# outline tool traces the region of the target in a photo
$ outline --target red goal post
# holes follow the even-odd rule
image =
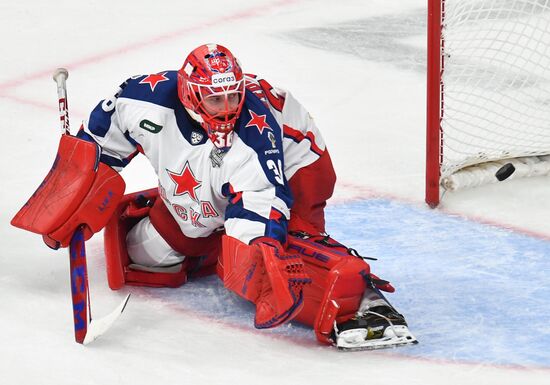
[[[428,0],[427,116],[426,201],[431,207],[438,206],[442,189],[453,190],[498,181],[494,173],[506,163],[514,164],[516,171],[511,178],[550,174],[550,74],[550,0]]]
[[[428,56],[427,61],[427,109],[426,113],[427,131],[426,154],[426,202],[432,207],[439,205],[440,193],[439,182],[440,172],[441,134],[440,130],[442,95],[441,73],[443,60],[442,53],[442,46],[443,42],[441,34],[442,20],[442,0],[428,0],[428,20],[427,25],[428,31],[427,52]]]

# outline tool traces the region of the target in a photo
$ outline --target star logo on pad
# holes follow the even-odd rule
[[[184,168],[179,174],[166,169],[167,172],[172,181],[177,185],[174,191],[174,196],[182,196],[180,195],[188,194],[191,199],[198,202],[197,193],[197,189],[201,186],[202,182],[196,179],[193,174],[189,166],[189,162],[186,162]]]
[[[262,133],[263,135],[263,130],[266,128],[271,129],[271,127],[267,124],[266,119],[266,115],[258,115],[253,111],[249,109],[250,117],[251,115],[251,120],[247,123],[246,127],[256,126],[261,136]]]
[[[138,83],[141,84],[147,84],[151,87],[151,91],[155,91],[154,90],[156,86],[159,82],[167,81],[170,79],[164,75],[168,72],[165,72],[161,74],[152,74],[147,76]]]

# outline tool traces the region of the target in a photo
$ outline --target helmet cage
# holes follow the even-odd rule
[[[182,77],[182,89],[184,105],[193,118],[203,125],[209,134],[213,131],[216,132],[228,132],[233,130],[237,119],[239,117],[244,101],[244,94],[245,84],[244,77],[230,85],[222,86],[215,86],[196,83],[189,81]],[[205,99],[217,96],[224,96],[224,108],[212,115],[204,105]],[[239,99],[236,108],[230,108],[228,97],[232,94],[237,94]]]

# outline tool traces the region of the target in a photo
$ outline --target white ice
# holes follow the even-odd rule
[[[1,145],[0,256],[0,384],[7,384],[331,384],[537,384],[550,383],[550,363],[540,366],[506,365],[441,358],[415,356],[414,347],[380,352],[341,353],[317,344],[304,330],[266,333],[253,330],[246,305],[236,304],[244,315],[226,320],[200,308],[201,298],[179,303],[174,292],[128,288],[115,293],[107,289],[100,234],[88,242],[92,313],[100,317],[116,306],[128,291],[134,294],[117,325],[100,339],[85,347],[73,342],[67,253],[46,249],[39,236],[10,227],[9,220],[40,183],[52,164],[59,136],[56,89],[50,74],[60,65],[69,69],[69,103],[73,131],[99,100],[111,94],[121,82],[131,75],[179,68],[189,50],[208,41],[224,44],[235,52],[248,72],[260,74],[275,84],[288,89],[311,111],[328,144],[339,178],[333,205],[378,197],[423,212],[425,140],[425,75],[424,70],[426,1],[416,0],[387,1],[377,0],[237,0],[132,2],[128,0],[54,1],[22,0],[0,4],[0,114],[5,140]],[[546,177],[516,180],[445,195],[439,212],[550,240],[550,184]],[[129,192],[155,186],[155,177],[144,159],[136,159],[124,172]],[[446,229],[428,225],[406,233],[406,241],[415,247],[439,242]],[[214,286],[211,290],[205,282],[204,293],[228,315],[236,299]],[[397,300],[407,306],[407,289],[415,286],[414,278],[402,274]],[[510,332],[541,333],[528,327],[538,314],[520,308],[526,322]],[[440,294],[440,300],[454,301],[457,292]],[[431,314],[424,314],[419,330],[429,325]],[[496,239],[493,253],[484,263],[500,256]],[[497,342],[489,333],[485,345],[494,347]],[[455,264],[450,264],[455,274],[465,273]],[[421,304],[421,292],[412,303]],[[340,221],[342,216],[332,215],[331,221]],[[421,344],[431,344],[427,334]],[[468,325],[456,333],[468,333]],[[437,264],[447,264],[444,255]]]

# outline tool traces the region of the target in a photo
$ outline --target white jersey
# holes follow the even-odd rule
[[[205,237],[224,227],[227,234],[247,243],[258,237],[267,236],[285,242],[286,226],[292,201],[287,181],[298,169],[314,162],[324,151],[325,145],[313,121],[307,112],[288,92],[273,89],[264,81],[248,75],[244,106],[235,128],[230,149],[226,152],[219,151],[200,126],[190,118],[178,98],[176,70],[157,74],[132,77],[122,84],[116,94],[111,98],[101,101],[91,114],[78,136],[98,143],[102,147],[101,161],[120,171],[138,153],[144,154],[150,161],[158,177],[160,195],[184,235],[192,238]]]

